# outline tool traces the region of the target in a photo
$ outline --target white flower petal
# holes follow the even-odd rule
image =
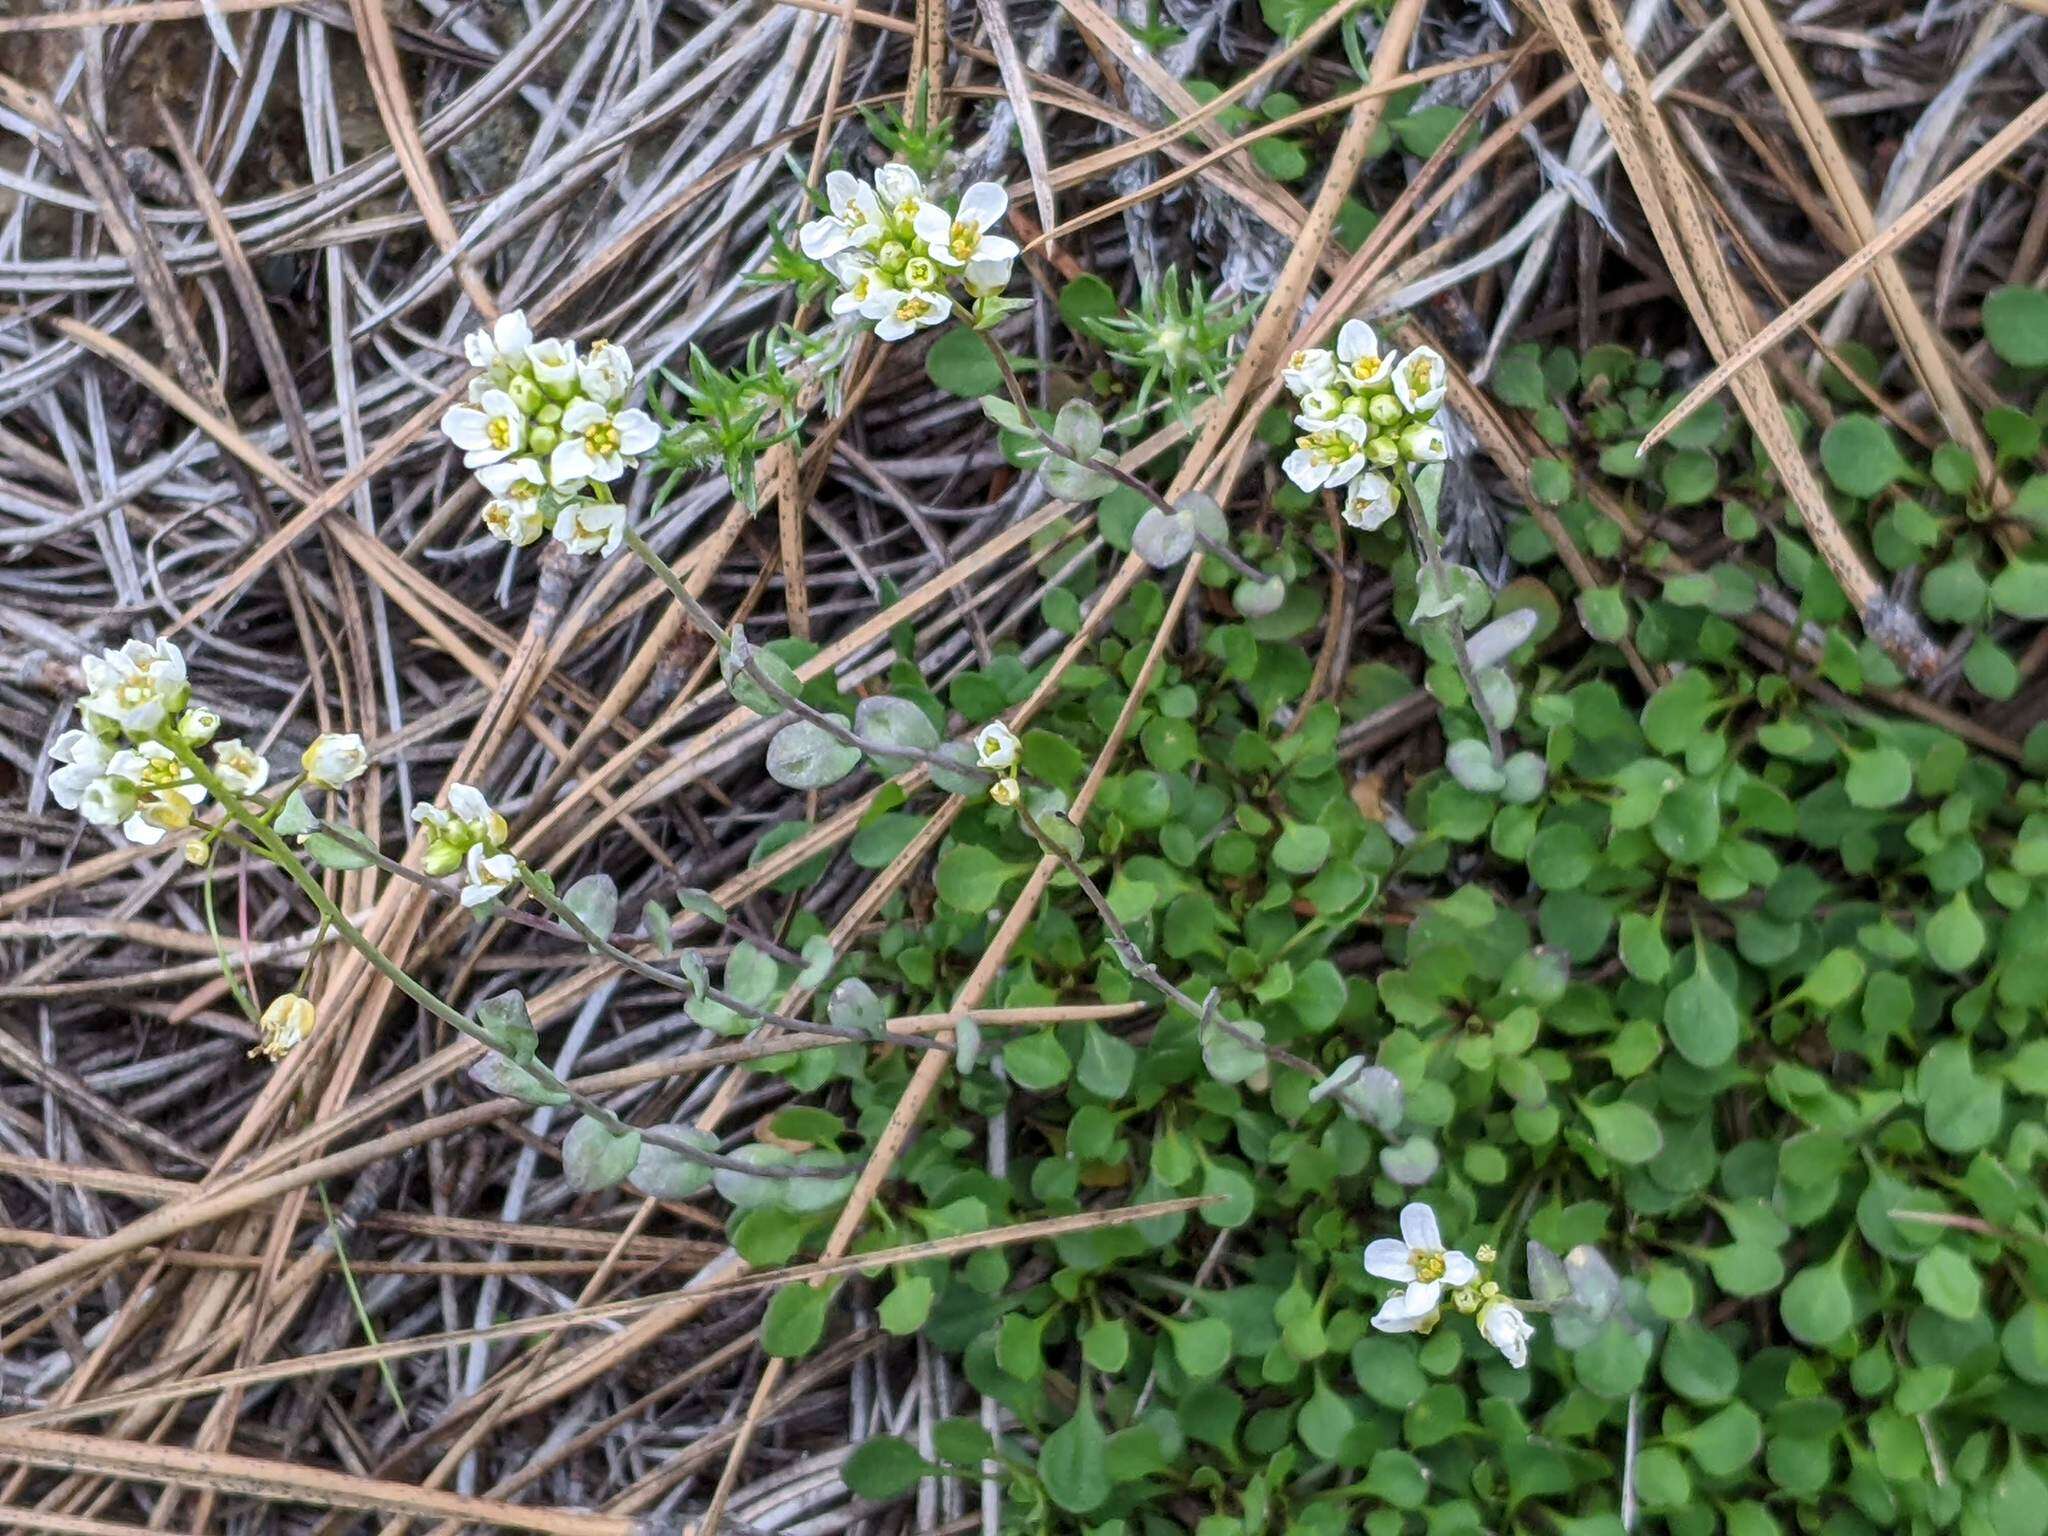
[[[1461,1251],[1451,1250],[1444,1253],[1444,1284],[1454,1289],[1470,1284],[1478,1277],[1477,1265]]]
[[[490,418],[486,411],[470,406],[454,406],[444,413],[440,423],[441,431],[459,448],[471,450],[488,448],[487,425]]]
[[[798,248],[804,255],[815,260],[826,261],[847,249],[853,242],[850,234],[839,218],[827,216],[806,223],[800,227],[798,235]]]
[[[483,793],[473,785],[458,782],[450,785],[447,794],[449,810],[464,821],[475,821],[487,819],[492,809]]]
[[[933,258],[950,263],[953,259],[948,249],[952,230],[952,221],[945,211],[934,204],[926,203],[919,207],[913,225],[916,235],[924,242]]]
[[[1443,1288],[1440,1282],[1415,1281],[1409,1284],[1404,1294],[1404,1306],[1412,1313],[1426,1313],[1435,1310],[1439,1305]]]
[[[833,216],[842,217],[853,204],[858,191],[864,184],[844,169],[836,169],[827,173],[825,182],[828,204]]]
[[[590,477],[596,465],[583,439],[578,436],[566,438],[553,450],[549,460],[548,473],[551,484],[559,489],[566,489],[572,484]]]
[[[1387,1300],[1372,1318],[1371,1323],[1376,1330],[1388,1333],[1413,1333],[1432,1325],[1436,1319],[1434,1310],[1416,1313],[1407,1308],[1405,1296],[1397,1294]]]
[[[130,842],[143,846],[154,846],[161,842],[166,834],[165,829],[154,824],[137,811],[123,823],[122,830]]]
[[[579,399],[566,406],[561,423],[561,429],[564,435],[580,433],[592,426],[605,422],[609,417],[608,411],[602,406],[591,400]]]
[[[1411,1248],[1433,1253],[1441,1252],[1443,1247],[1440,1228],[1436,1215],[1429,1205],[1420,1201],[1406,1204],[1400,1213],[1399,1224],[1403,1238]]]
[[[1406,1285],[1416,1280],[1417,1276],[1409,1247],[1399,1240],[1392,1238],[1379,1238],[1369,1243],[1364,1252],[1364,1268],[1374,1277]]]
[[[957,217],[958,221],[972,223],[978,230],[988,230],[1006,214],[1009,203],[1007,194],[1001,185],[992,181],[979,181],[969,186],[961,196]]]
[[[1357,318],[1346,322],[1340,330],[1336,354],[1340,361],[1348,366],[1363,357],[1376,357],[1379,349],[1376,336],[1369,324]]]
[[[644,412],[637,409],[628,409],[616,415],[612,420],[620,435],[622,453],[626,455],[639,455],[652,449],[659,440],[660,431],[653,419]]]
[[[492,327],[492,339],[497,353],[510,361],[516,361],[533,342],[533,334],[522,309],[515,309],[502,314]]]
[[[1304,449],[1297,449],[1284,460],[1282,465],[1283,471],[1298,488],[1305,492],[1313,492],[1319,489],[1327,477],[1327,468],[1312,454]]]
[[[922,198],[923,190],[921,180],[909,166],[901,163],[891,163],[878,170],[874,179],[874,186],[881,200],[892,208],[906,202]]]

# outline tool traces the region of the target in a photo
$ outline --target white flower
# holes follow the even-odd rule
[[[1002,778],[995,781],[990,787],[989,793],[992,801],[998,805],[1006,808],[1013,807],[1019,802],[1021,792],[1017,781],[1012,778]]]
[[[1433,1306],[1418,1311],[1409,1306],[1405,1293],[1396,1293],[1388,1298],[1370,1321],[1375,1330],[1388,1333],[1428,1333],[1440,1319],[1440,1308]]]
[[[1502,1297],[1487,1301],[1478,1314],[1477,1325],[1482,1336],[1500,1350],[1513,1368],[1520,1369],[1527,1365],[1528,1345],[1536,1330],[1518,1307]]]
[[[1350,482],[1341,516],[1349,524],[1366,532],[1374,531],[1391,518],[1398,507],[1398,491],[1387,478],[1373,471],[1366,471]]]
[[[52,746],[51,756],[62,765],[48,776],[51,792],[58,805],[67,810],[79,810],[86,794],[99,779],[114,754],[113,745],[91,731],[75,729],[63,732]],[[125,814],[113,818],[105,825],[125,818]]]
[[[441,418],[441,430],[456,446],[464,450],[464,465],[472,470],[508,458],[525,446],[526,419],[517,402],[504,389],[485,389],[476,405],[452,406]]]
[[[975,743],[978,763],[981,768],[996,770],[1008,770],[1016,764],[1020,749],[1019,739],[1007,725],[999,720],[985,725],[977,735]]]
[[[238,737],[216,743],[213,749],[215,774],[227,788],[241,795],[249,795],[260,791],[268,780],[270,768],[266,760],[244,744]]]
[[[970,295],[979,298],[1002,293],[1008,286],[1013,272],[1014,258],[997,259],[978,258],[967,263],[963,275],[963,283]]]
[[[1347,322],[1339,332],[1337,355],[1347,382],[1357,389],[1372,389],[1384,385],[1395,360],[1395,353],[1380,353],[1375,333],[1364,321],[1355,319]]]
[[[1434,413],[1446,395],[1448,373],[1443,358],[1433,348],[1421,347],[1408,354],[1394,369],[1393,386],[1400,403],[1412,415],[1425,418]]]
[[[464,907],[473,909],[485,906],[518,880],[518,861],[510,852],[490,853],[482,843],[470,846],[465,865],[465,883],[460,893],[460,902]]]
[[[549,337],[532,345],[527,351],[527,363],[535,380],[546,393],[559,400],[565,400],[574,392],[579,380],[575,342]]]
[[[155,741],[144,741],[135,748],[115,752],[106,766],[107,776],[132,784],[145,799],[154,792],[175,791],[187,802],[187,810],[207,800],[208,790],[192,781],[187,769],[167,745]]]
[[[480,790],[470,785],[457,782],[448,787],[449,808],[470,829],[475,837],[494,846],[502,845],[509,835],[509,827],[504,817],[494,810]]]
[[[522,310],[511,310],[489,325],[467,334],[463,341],[465,356],[474,367],[488,370],[499,363],[513,370],[523,365],[526,350],[532,344],[532,333]]]
[[[293,991],[277,996],[265,1009],[260,1020],[262,1036],[257,1046],[248,1053],[252,1056],[261,1054],[272,1061],[280,1060],[308,1036],[316,1024],[316,1012],[309,1000]]]
[[[1000,184],[983,180],[970,185],[962,195],[957,212],[951,215],[932,203],[921,204],[912,225],[934,261],[960,269],[974,261],[1001,261],[1014,259],[1020,250],[1013,240],[987,232],[1006,214],[1009,199]]]
[[[890,163],[877,171],[874,181],[874,190],[884,216],[915,228],[916,218],[924,205],[923,189],[919,177],[909,166],[899,163]]]
[[[1337,377],[1336,359],[1327,348],[1309,348],[1294,353],[1283,371],[1283,382],[1290,392],[1299,397],[1315,391],[1328,389]]]
[[[947,295],[937,292],[902,293],[884,289],[877,292],[861,309],[863,315],[877,321],[875,335],[883,341],[899,340],[914,334],[918,330],[941,324],[952,312],[952,301]]]
[[[882,211],[875,189],[842,169],[829,172],[825,181],[830,214],[804,224],[798,234],[799,249],[812,259],[825,261],[851,247],[870,247],[881,239]]]
[[[164,833],[193,825],[193,813],[208,797],[204,787],[187,781],[184,766],[162,741],[143,741],[139,748],[115,754],[100,782],[111,785],[105,799],[88,812],[88,821],[118,805],[126,805],[130,813],[120,826],[128,841],[150,849],[164,841]],[[88,794],[88,804],[99,798]]]
[[[625,509],[621,504],[579,499],[564,504],[557,512],[554,530],[555,539],[573,553],[608,557],[618,548],[623,538]]]
[[[582,392],[589,398],[608,406],[622,403],[630,392],[634,379],[633,366],[627,350],[615,343],[602,339],[593,345],[578,364],[578,378]]]
[[[85,657],[80,665],[88,689],[82,705],[90,724],[93,716],[135,736],[152,731],[185,705],[189,695],[185,661],[179,648],[169,640],[150,642],[131,639],[118,650],[107,650],[99,657]]]
[[[104,827],[120,825],[135,814],[138,799],[136,787],[128,781],[104,776],[93,780],[85,786],[77,807],[84,820],[91,824]]]
[[[1367,467],[1362,447],[1364,428],[1357,418],[1344,416],[1297,439],[1297,448],[1283,463],[1283,470],[1300,489],[1308,493],[1327,486],[1332,488],[1344,485]]]
[[[212,740],[221,726],[221,720],[217,713],[203,706],[194,705],[185,709],[177,723],[177,734],[188,746],[199,747]]]
[[[362,775],[368,767],[368,754],[362,737],[356,733],[330,734],[318,736],[302,755],[302,766],[308,780],[316,786],[337,789]]]
[[[1444,461],[1448,456],[1448,441],[1443,429],[1431,423],[1415,422],[1402,431],[1397,439],[1400,455],[1413,463],[1431,463]]]
[[[529,456],[484,466],[477,471],[477,478],[492,495],[481,513],[485,528],[495,537],[521,548],[535,542],[545,530],[538,495],[548,484],[540,462]]]
[[[412,818],[428,829],[429,845],[423,860],[425,872],[438,878],[459,869],[469,848],[482,844],[486,852],[501,845],[510,834],[505,818],[494,811],[480,791],[469,785],[455,782],[448,787],[449,806],[445,809],[428,803],[415,804]]]
[[[579,399],[567,406],[561,421],[562,440],[554,449],[548,462],[548,477],[558,489],[588,478],[608,482],[625,474],[629,460],[652,449],[659,440],[659,430],[652,418],[638,409],[616,410],[588,399]]]
[[[1437,1219],[1430,1205],[1413,1201],[1402,1208],[1399,1218],[1402,1238],[1378,1238],[1367,1246],[1363,1260],[1367,1272],[1378,1278],[1405,1284],[1404,1307],[1409,1314],[1423,1314],[1438,1308],[1443,1288],[1467,1286],[1478,1277],[1475,1263],[1460,1251],[1444,1249]]]
[[[864,252],[848,251],[830,263],[844,290],[833,299],[830,309],[836,315],[863,311],[884,292],[889,292],[892,304],[897,294],[889,287],[887,278]]]
[[[905,292],[923,292],[943,286],[943,279],[938,265],[929,257],[915,256],[905,261],[899,279]]]

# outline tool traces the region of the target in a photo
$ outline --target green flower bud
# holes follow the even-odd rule
[[[524,376],[512,378],[506,387],[506,391],[523,412],[530,416],[536,415],[546,403],[546,398],[533,380]]]
[[[538,423],[529,428],[527,436],[527,447],[533,455],[545,459],[561,441],[561,434],[554,425]]]
[[[187,744],[194,747],[203,746],[212,740],[221,725],[220,717],[213,711],[202,706],[194,706],[185,710],[177,722],[177,731],[180,738]]]
[[[429,844],[423,859],[423,870],[427,875],[437,878],[449,876],[462,866],[465,851],[456,844],[442,840],[437,840]]]

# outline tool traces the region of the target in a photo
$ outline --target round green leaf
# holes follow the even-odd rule
[[[1996,289],[1985,298],[1981,313],[1984,332],[1994,351],[2005,361],[2019,367],[2034,368],[2048,367],[2048,294],[2026,286],[2012,285]]]
[[[1907,467],[1888,426],[1871,415],[1851,412],[1839,418],[1822,437],[1820,448],[1821,464],[1838,490],[1863,500],[1876,496],[1904,474]]]

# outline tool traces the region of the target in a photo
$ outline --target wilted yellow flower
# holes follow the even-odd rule
[[[310,1034],[316,1022],[315,1008],[305,997],[293,991],[278,996],[265,1008],[260,1021],[262,1036],[257,1046],[250,1051],[251,1056],[262,1055],[273,1061],[281,1060]]]

